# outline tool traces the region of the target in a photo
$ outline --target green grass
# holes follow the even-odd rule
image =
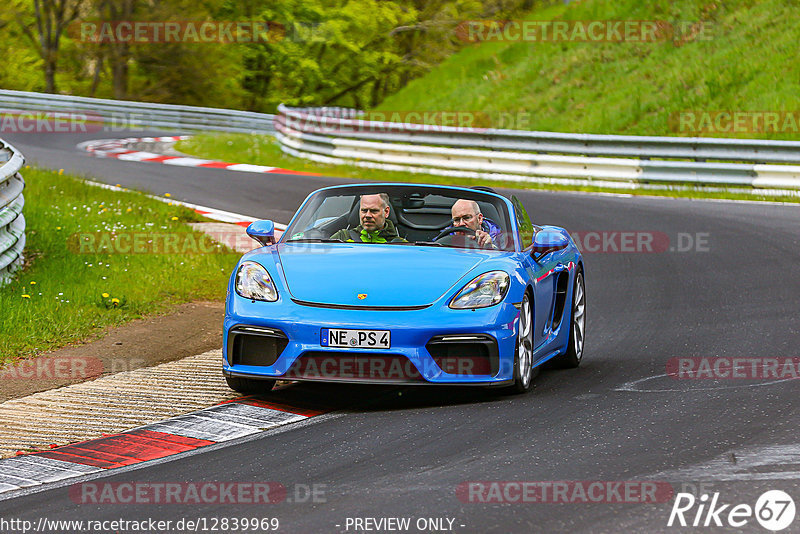
[[[204,299],[224,299],[229,274],[239,256],[225,248],[192,247],[189,240],[181,241],[183,249],[159,247],[160,253],[117,253],[128,245],[120,240],[119,247],[108,252],[99,251],[100,238],[95,238],[96,247],[80,246],[81,234],[108,235],[160,234],[201,237],[185,223],[204,220],[192,210],[158,201],[136,192],[116,192],[88,185],[77,178],[50,171],[25,168],[22,173],[26,181],[24,214],[27,222],[26,264],[11,283],[0,288],[0,363],[22,358],[95,337],[105,328],[147,315],[167,312],[180,303]],[[208,253],[175,253],[176,250],[203,251]]]
[[[754,200],[800,203],[800,197],[758,195],[731,189],[725,192],[712,192],[699,189],[681,190],[641,190],[542,184],[525,182],[447,177],[418,173],[379,170],[359,167],[354,165],[333,165],[316,163],[308,160],[293,157],[282,152],[278,143],[273,136],[228,133],[224,134],[201,134],[176,144],[176,150],[193,156],[230,162],[280,167],[296,171],[319,173],[323,175],[364,180],[395,182],[462,185],[468,186],[481,185],[502,188],[562,191],[604,192],[621,193],[637,195],[688,198],[726,199],[756,201]]]
[[[635,20],[706,21],[706,39],[678,38],[661,42],[491,42],[469,45],[429,73],[383,101],[377,110],[392,111],[479,111],[494,119],[524,117],[529,121],[493,125],[533,130],[590,133],[655,135],[684,135],[670,117],[685,111],[796,111],[800,84],[800,61],[797,54],[800,26],[796,25],[797,3],[786,0],[695,0],[642,2],[638,0],[588,0],[580,2],[560,3],[530,14],[530,20]],[[702,135],[786,139],[800,139],[800,131],[780,133],[740,131]]]

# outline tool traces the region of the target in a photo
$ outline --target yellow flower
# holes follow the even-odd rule
[[[132,207],[131,209],[130,207],[126,209],[126,212],[130,212],[132,211]]]
[[[167,197],[171,197],[171,194],[169,193],[165,193],[164,196]]]
[[[63,228],[59,226],[55,228],[58,230],[60,230]]]
[[[23,293],[22,298],[26,298],[30,299],[30,295],[26,294],[24,294]]]
[[[108,298],[109,296],[109,294],[107,293],[102,293],[102,297],[104,298]]]
[[[30,284],[32,285],[36,285],[36,282],[35,281],[31,281]]]
[[[174,216],[170,219],[174,221],[180,220],[179,219],[179,218],[175,216]]]
[[[64,171],[64,169],[59,169],[58,173],[59,175],[63,175]]]
[[[121,184],[116,184],[116,187],[121,187]]]
[[[116,306],[120,303],[119,299],[115,298],[111,299],[112,306]]]

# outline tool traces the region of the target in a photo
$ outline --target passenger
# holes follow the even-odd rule
[[[451,209],[452,220],[455,227],[466,227],[475,231],[475,235],[469,237],[475,239],[480,247],[487,248],[498,248],[495,240],[502,232],[501,228],[490,220],[484,217],[477,202],[465,199],[459,199],[454,204]]]
[[[406,240],[399,236],[393,222],[388,218],[390,210],[389,197],[385,192],[380,194],[362,195],[360,199],[360,210],[359,214],[360,224],[354,229],[342,229],[332,235],[330,239],[337,239],[348,242],[378,243],[397,242],[405,242]]]

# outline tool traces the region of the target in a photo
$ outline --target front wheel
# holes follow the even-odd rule
[[[524,393],[530,390],[534,376],[538,373],[538,367],[536,372],[532,369],[533,359],[533,342],[532,338],[533,328],[533,320],[530,299],[527,291],[523,297],[520,311],[517,340],[515,353],[513,374],[514,378],[514,384],[508,388],[510,393]]]
[[[576,275],[573,288],[573,295],[572,310],[570,324],[570,332],[566,352],[557,358],[555,362],[558,367],[565,368],[577,368],[582,360],[584,349],[584,340],[586,320],[586,309],[585,284],[582,271],[579,270]]]
[[[228,385],[233,390],[243,394],[250,394],[267,393],[272,389],[276,381],[274,380],[264,380],[247,378],[230,376],[226,376],[225,378]]]

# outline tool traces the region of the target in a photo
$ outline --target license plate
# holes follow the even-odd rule
[[[386,330],[362,330],[340,329],[328,329],[326,328],[321,330],[321,345],[329,347],[367,348],[386,349],[390,349],[390,331]]]

